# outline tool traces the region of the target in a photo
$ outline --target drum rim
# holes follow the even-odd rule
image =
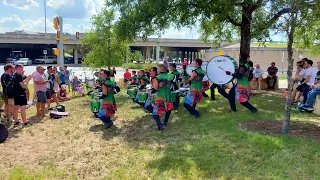
[[[235,62],[236,62],[235,69],[236,70],[238,66],[238,64],[236,60],[230,56],[228,55],[221,55],[223,56],[219,55],[217,56],[215,56],[211,58],[208,62],[207,66],[206,67],[206,71],[207,73],[208,66],[211,60],[217,57],[227,57],[231,59]],[[210,79],[208,75],[207,74],[208,79],[213,83],[216,84],[221,85],[223,84],[219,84],[214,82]],[[231,82],[236,78],[233,77],[232,76],[231,80],[224,84],[226,84]]]

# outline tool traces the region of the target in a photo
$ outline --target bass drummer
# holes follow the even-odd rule
[[[232,101],[236,100],[242,105],[248,109],[253,113],[257,113],[258,111],[254,106],[249,103],[249,91],[248,93],[249,80],[250,66],[248,62],[248,54],[241,54],[239,67],[237,72],[233,74],[229,71],[226,71],[226,74],[232,76],[237,79],[237,84],[232,88],[231,89],[229,93],[229,99],[230,105],[236,103]],[[234,94],[235,94],[235,98],[230,96]]]
[[[202,85],[202,81],[204,77],[206,74],[204,70],[201,67],[203,60],[199,59],[195,59],[194,62],[194,66],[196,69],[192,71],[191,77],[190,77],[189,81],[190,86],[190,90],[187,95],[184,101],[184,106],[189,112],[191,114],[198,118],[200,117],[200,112],[195,109],[198,102],[200,102],[203,96],[202,95],[203,88]]]

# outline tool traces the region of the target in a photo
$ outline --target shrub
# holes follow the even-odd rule
[[[148,64],[150,63],[146,64],[141,64],[129,63],[128,65],[128,69],[138,69],[136,70],[144,69],[146,68],[150,70],[151,68],[157,66],[157,64],[152,63]],[[122,67],[123,68],[125,69],[126,68],[126,64],[123,64]]]

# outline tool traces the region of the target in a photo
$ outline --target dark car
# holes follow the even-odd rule
[[[67,64],[74,64],[74,58],[72,57],[65,57],[64,59],[64,63]]]

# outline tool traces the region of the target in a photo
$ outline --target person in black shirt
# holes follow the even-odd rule
[[[1,83],[3,91],[3,97],[5,104],[4,110],[5,112],[5,119],[7,119],[9,120],[11,115],[13,112],[13,108],[14,106],[12,97],[8,97],[5,91],[8,84],[14,71],[14,66],[11,64],[6,64],[4,68],[5,73],[1,75]]]
[[[19,64],[15,66],[15,69],[16,73],[14,73],[12,79],[13,83],[14,105],[13,117],[15,121],[14,126],[18,126],[19,125],[18,112],[20,109],[22,120],[25,126],[27,126],[32,125],[27,121],[26,114],[26,106],[27,104],[26,89],[28,85],[28,84],[32,77],[29,75],[24,81],[23,78],[24,70],[23,65]]]
[[[249,73],[248,82],[249,80],[248,89],[250,96],[252,93],[252,87],[253,73],[254,68],[253,67],[253,63],[250,59],[250,56],[248,56],[248,63],[250,68]]]

